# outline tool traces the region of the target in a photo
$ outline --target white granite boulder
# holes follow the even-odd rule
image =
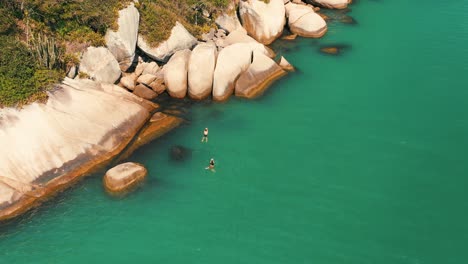
[[[147,170],[143,165],[131,162],[125,162],[127,163],[120,164],[114,167],[107,171],[104,177],[104,183],[106,190],[107,190],[113,193],[117,193],[125,191],[134,186],[138,183],[142,181],[147,175]]]
[[[109,29],[106,34],[105,38],[107,47],[117,60],[119,64],[122,71],[126,71],[132,64],[135,57],[135,52],[138,35],[139,13],[132,2],[129,6],[119,11],[118,26],[118,30],[114,31]]]
[[[280,67],[287,71],[293,71],[295,70],[293,66],[292,66],[282,55],[278,64]]]
[[[286,15],[288,18],[288,24],[291,31],[296,34],[300,36],[317,38],[321,37],[325,34],[327,30],[327,26],[325,20],[321,16],[314,12],[313,8],[307,5],[301,5],[289,3],[285,5],[286,11]]]
[[[79,68],[79,71],[85,73],[93,80],[98,82],[109,83],[114,83],[120,78],[121,72],[119,64],[111,52],[107,48],[103,47],[88,47],[82,56]]]
[[[215,21],[219,28],[221,28],[225,30],[229,33],[234,31],[236,30],[240,30],[245,32],[247,31],[243,28],[235,11],[234,11],[230,14],[228,14],[224,13],[218,16]]]
[[[283,0],[271,0],[267,3],[260,0],[244,0],[239,2],[239,15],[243,26],[250,36],[251,36],[259,42],[265,44],[269,44],[271,43],[282,34],[286,20],[285,15],[285,8]]]
[[[323,7],[331,9],[344,9],[353,1],[351,0],[314,0],[313,2],[318,4],[322,6]]]
[[[187,87],[188,63],[190,58],[191,52],[188,48],[184,50],[178,51],[173,55],[169,61],[164,67],[164,79],[168,93],[172,97],[181,99],[185,97],[187,93]]]
[[[168,39],[154,47],[146,41],[144,36],[140,35],[138,37],[138,47],[146,54],[153,59],[162,62],[167,62],[170,57],[176,52],[180,50],[189,49],[197,44],[197,39],[188,32],[183,25],[176,21],[176,25],[172,29],[170,37]]]
[[[215,44],[198,44],[193,50],[190,57],[188,69],[188,93],[191,99],[201,100],[204,99],[210,95],[212,91],[213,77],[214,72],[216,63],[217,51]]]
[[[251,62],[252,56],[252,47],[247,43],[235,43],[221,50],[218,56],[213,79],[213,99],[216,101],[223,101],[228,99],[232,95],[235,86],[235,82],[241,73],[247,70]]]
[[[257,96],[263,92],[269,85],[277,79],[286,74],[286,72],[277,64],[273,60],[262,53],[254,50],[253,55],[253,60],[247,70],[241,74],[239,78],[236,82],[235,91],[235,95],[241,97],[249,98],[253,98]]]

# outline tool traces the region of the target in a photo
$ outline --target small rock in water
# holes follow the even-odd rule
[[[297,34],[290,34],[292,35],[287,35],[283,37],[282,38],[282,39],[287,40],[295,40],[297,36]]]
[[[331,54],[336,55],[339,53],[339,49],[336,47],[324,47],[320,49],[323,53]]]
[[[172,160],[177,161],[184,161],[190,158],[191,158],[192,151],[189,149],[179,145],[177,145],[170,148],[170,156]]]
[[[320,50],[323,54],[324,53],[332,55],[338,55],[342,53],[345,50],[350,48],[350,46],[345,44],[340,44],[342,45],[325,46],[321,47]]]
[[[346,15],[340,18],[340,22],[346,24],[350,24],[354,25],[358,23],[357,22],[353,17]]]

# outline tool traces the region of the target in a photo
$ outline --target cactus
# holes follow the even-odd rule
[[[62,51],[56,42],[54,38],[50,38],[42,33],[38,33],[40,34],[35,35],[31,41],[31,49],[32,53],[36,60],[40,65],[49,69],[56,69],[61,67],[62,65],[61,61],[62,57]]]

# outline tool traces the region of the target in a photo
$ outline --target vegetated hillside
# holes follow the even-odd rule
[[[177,20],[181,22],[195,37],[199,37],[203,32],[207,32],[210,27],[215,27],[214,22],[216,15],[223,11],[232,0],[143,0],[137,6],[140,12],[141,18],[139,31],[146,37],[148,42],[155,45],[169,37],[172,28]]]
[[[104,36],[108,28],[117,29],[118,10],[129,4],[131,0],[1,0],[0,5],[0,73],[0,107],[20,105],[33,101],[39,98],[46,98],[45,91],[62,78],[69,67],[78,62],[79,53],[89,46],[105,46]],[[196,36],[214,26],[214,16],[222,10],[231,0],[141,0],[135,4],[141,13],[140,26],[140,32],[144,34],[149,42],[155,45],[168,37],[172,28],[178,19],[190,32]],[[210,18],[203,16],[203,11],[210,16]]]

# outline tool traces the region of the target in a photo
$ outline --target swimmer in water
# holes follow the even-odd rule
[[[212,157],[209,163],[209,166],[204,169],[208,169],[214,172],[215,172],[215,163],[213,158]]]
[[[208,128],[205,128],[203,134],[203,136],[201,142],[205,142],[204,141],[208,142]]]

